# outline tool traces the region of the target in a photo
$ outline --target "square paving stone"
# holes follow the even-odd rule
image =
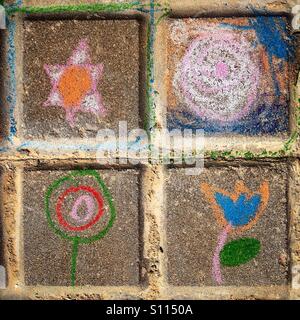
[[[174,19],[168,20],[167,59],[168,73],[166,78],[168,103],[167,112],[167,121],[169,129],[191,128],[196,129],[203,129],[207,135],[224,135],[228,134],[257,135],[285,135],[289,130],[289,110],[290,98],[289,89],[290,69],[293,65],[295,53],[287,19],[282,17],[259,17],[245,18]]]
[[[215,286],[219,285],[230,286],[234,285],[241,286],[281,285],[287,284],[288,257],[287,184],[288,168],[284,165],[274,166],[242,167],[207,167],[200,176],[187,176],[184,169],[169,169],[166,188],[167,196],[166,212],[167,222],[167,238],[168,280],[171,285],[178,286]],[[234,245],[238,239],[256,239],[254,240],[241,240],[238,244],[245,244],[244,249]],[[228,220],[233,227],[228,229]],[[236,265],[237,261],[244,264]],[[233,249],[229,251],[226,246]]]
[[[84,171],[71,175],[69,171],[24,171],[23,198],[24,261],[25,281],[26,285],[68,286],[72,284],[78,286],[88,285],[97,286],[109,286],[138,285],[140,281],[140,243],[139,188],[139,172],[132,170],[119,171],[111,170],[102,170],[91,173]],[[77,261],[75,284],[72,281],[71,264],[72,258]],[[80,238],[76,260],[72,250],[75,237]],[[115,207],[116,217],[113,223],[113,210],[110,206],[108,190],[110,194]],[[102,188],[96,175],[100,176],[108,191]],[[45,203],[48,193],[49,198],[48,207]],[[108,232],[101,238],[102,233],[108,228]],[[49,191],[51,184],[54,188]],[[96,238],[100,235],[100,239]]]
[[[78,138],[95,137],[99,129],[118,129],[119,121],[127,121],[129,128],[138,128],[140,122],[139,103],[140,42],[139,38],[140,22],[135,20],[25,20],[24,25],[24,99],[22,133],[26,139],[45,139],[49,137],[65,138],[70,137]]]

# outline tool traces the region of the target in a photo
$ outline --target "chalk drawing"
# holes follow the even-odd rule
[[[89,53],[89,47],[86,39],[82,39],[79,43],[78,47],[73,52],[66,65],[49,65],[45,64],[44,68],[51,80],[52,88],[51,92],[47,100],[43,105],[47,107],[52,106],[59,106],[64,108],[66,112],[66,119],[72,128],[75,124],[75,114],[80,111],[85,112],[90,112],[101,116],[105,115],[105,109],[102,97],[98,90],[97,85],[103,73],[103,64],[92,65]]]
[[[252,238],[242,238],[240,239],[234,240],[225,245],[221,251],[219,256],[221,264],[224,266],[232,267],[237,266],[244,264],[248,262],[254,258],[259,254],[261,247],[260,241],[256,239]],[[239,254],[235,253],[239,252]]]
[[[92,216],[95,209],[95,205],[94,204],[93,199],[91,196],[85,195],[87,196],[80,196],[75,202],[71,212],[70,215],[73,219],[79,222],[83,221],[84,222],[89,221]],[[87,213],[86,217],[82,217],[78,215],[78,210],[83,201],[84,203],[85,201],[88,211],[88,215]],[[100,207],[102,211],[102,203],[100,206],[100,202],[102,202],[102,197],[100,201],[98,201]],[[97,193],[93,190],[89,191],[93,193],[93,194]],[[99,216],[100,219],[101,215],[101,213]],[[99,200],[98,196],[97,194],[97,197]],[[86,189],[87,191],[89,190],[87,189]]]
[[[8,51],[7,58],[9,69],[9,82],[8,93],[6,99],[9,105],[9,119],[10,127],[9,131],[10,131],[8,139],[11,143],[13,141],[13,137],[16,135],[17,131],[16,121],[15,119],[14,112],[17,102],[16,91],[16,50],[15,46],[16,22],[9,19],[7,29],[8,27],[8,44],[9,46]]]
[[[59,224],[61,225],[66,229],[72,231],[83,231],[89,228],[99,221],[99,220],[103,214],[103,200],[101,195],[94,189],[88,186],[81,185],[77,187],[72,187],[68,189],[59,197],[56,208],[56,212]],[[83,191],[88,192],[91,196],[83,195],[78,197],[73,206],[72,210],[69,214],[69,217],[75,220],[76,224],[89,221],[89,223],[78,226],[72,226],[64,217],[62,212],[62,208],[65,201],[69,195],[78,193],[79,191]],[[85,216],[81,217],[78,214],[78,210],[83,201],[86,203],[88,212]],[[97,202],[98,206],[98,210],[97,214],[93,217],[95,210],[94,198]]]
[[[217,247],[214,254],[213,259],[213,267],[212,269],[213,277],[218,284],[221,284],[222,282],[222,277],[220,265],[220,258],[219,258],[221,251],[223,248],[227,239],[229,233],[232,227],[229,223],[222,232],[220,236],[219,237]]]
[[[191,19],[172,20],[169,25],[170,36],[168,45],[169,49],[168,63],[169,71],[167,76],[169,88],[167,122],[169,130],[178,129],[203,129],[207,134],[230,133],[250,135],[276,134],[288,131],[289,126],[289,66],[294,60],[294,47],[287,20],[282,17],[269,17],[257,16],[253,18]]]
[[[295,51],[294,47],[289,44],[294,39],[289,34],[287,24],[285,20],[279,17],[263,16],[258,16],[248,20],[249,25],[239,26],[225,23],[220,25],[226,28],[231,28],[237,30],[249,30],[254,29],[258,40],[258,45],[262,46],[262,47],[266,54],[267,59],[263,59],[264,65],[268,64],[268,68],[271,72],[271,76],[274,84],[274,88],[276,96],[279,97],[281,93],[282,88],[282,80],[280,79],[281,75],[276,73],[276,69],[274,67],[276,64],[274,58],[278,58],[285,62],[289,62],[294,55]]]
[[[191,43],[178,69],[174,79],[174,86],[178,88],[179,94],[183,96],[187,105],[196,115],[212,121],[217,120],[221,122],[227,122],[236,121],[248,114],[253,103],[256,99],[259,80],[259,68],[257,62],[252,59],[251,55],[253,48],[248,40],[244,36],[226,32],[213,32],[201,35]]]
[[[57,235],[72,242],[71,282],[72,286],[75,286],[76,280],[76,270],[78,250],[79,244],[89,244],[99,240],[106,235],[113,225],[116,217],[116,213],[110,192],[97,172],[93,170],[83,170],[81,171],[75,171],[68,175],[60,178],[51,184],[46,193],[45,207],[47,220],[50,227]],[[87,185],[81,181],[85,177],[92,178],[96,183],[97,187]],[[109,214],[109,221],[101,224],[100,223],[105,214]],[[59,197],[55,194],[60,191]]]
[[[201,183],[201,190],[204,194],[209,202],[215,216],[219,224],[223,229],[218,239],[216,248],[213,256],[212,269],[212,275],[215,282],[220,285],[223,281],[221,270],[221,265],[229,267],[237,266],[246,263],[256,257],[260,251],[260,241],[250,238],[243,238],[232,241],[225,245],[227,239],[230,234],[239,234],[247,230],[251,229],[261,216],[266,209],[269,199],[269,184],[265,180],[261,185],[258,191],[252,192],[248,189],[242,181],[238,181],[235,187],[235,191],[231,193],[225,190],[214,187],[206,183]]]

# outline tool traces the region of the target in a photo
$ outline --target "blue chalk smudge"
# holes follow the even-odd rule
[[[14,44],[16,31],[16,23],[7,17],[8,41],[8,46],[7,61],[9,69],[9,92],[6,98],[9,105],[9,131],[8,142],[12,142],[13,137],[17,134],[17,126],[14,114],[17,102],[16,91],[17,91],[16,72],[16,49]],[[4,5],[5,9],[11,8],[18,7],[22,6],[22,0],[17,0],[14,4],[10,5]]]
[[[8,148],[6,147],[0,147],[0,152],[4,152],[8,150]]]
[[[116,151],[120,144],[109,142],[109,141],[101,143],[97,143],[93,145],[83,144],[77,143],[79,144],[67,144],[43,141],[33,140],[31,141],[25,141],[17,147],[17,151],[21,151],[27,148],[33,148],[31,149],[54,151],[52,150],[75,151],[79,151],[77,150],[84,151]],[[132,152],[135,151],[139,151],[148,150],[149,146],[148,144],[143,146],[140,144],[141,138],[137,137],[136,141],[128,141],[128,145],[121,144],[120,151],[125,151],[127,150]]]
[[[16,104],[17,99],[16,98],[16,92],[17,88],[16,83],[16,51],[14,42],[15,38],[16,28],[16,23],[7,17],[8,41],[8,52],[7,56],[9,69],[9,92],[6,98],[9,105],[9,135],[8,139],[11,143],[13,138],[17,132],[17,128],[16,121],[14,115]],[[13,4],[5,7],[5,8],[20,7],[22,4],[22,0],[18,0]]]
[[[294,53],[293,47],[288,43],[291,41],[291,37],[288,34],[288,28],[287,24],[285,20],[279,17],[271,17],[259,16],[255,18],[250,18],[249,21],[256,32],[258,38],[261,45],[265,47],[267,52],[269,56],[275,56],[280,59],[284,59],[286,61],[290,60],[289,59]]]
[[[216,193],[215,198],[218,204],[222,209],[224,213],[225,218],[231,225],[235,227],[247,225],[250,221],[254,219],[257,213],[257,211],[261,202],[261,195],[253,195],[248,201],[245,194],[240,195],[236,202],[235,202],[230,198],[220,193]]]
[[[259,16],[254,19],[249,19],[256,33],[259,40],[260,44],[264,46],[268,55],[269,63],[272,68],[272,77],[275,88],[276,96],[279,97],[280,95],[280,90],[276,75],[273,67],[273,58],[274,56],[287,62],[289,61],[294,54],[293,47],[288,42],[292,40],[288,35],[288,28],[286,23],[283,19],[276,17],[269,17]]]
[[[283,60],[288,61],[290,57],[294,55],[295,51],[293,46],[291,46],[291,41],[293,40],[293,36],[289,35],[288,30],[288,25],[286,21],[280,17],[264,16],[258,16],[254,18],[248,18],[250,26],[242,26],[226,23],[221,23],[220,26],[224,28],[228,28],[238,30],[255,30],[259,43],[264,46],[269,56],[275,56],[280,59],[285,59]]]
[[[9,110],[10,127],[10,131],[9,140],[11,141],[12,137],[16,135],[17,132],[16,123],[14,116],[14,112],[16,104],[16,72],[15,68],[16,56],[14,41],[16,27],[16,23],[10,20],[8,23],[8,34],[9,32],[8,41],[9,46],[8,53],[8,64],[10,72],[10,74],[9,93],[7,97],[7,101],[10,105]]]
[[[167,114],[167,124],[169,130],[180,129],[203,129],[206,134],[217,134],[224,133],[243,134],[251,136],[258,135],[275,135],[279,133],[287,132],[289,128],[288,125],[288,108],[276,103],[272,106],[263,104],[246,116],[238,121],[223,124],[219,122],[215,122],[200,118],[192,113],[187,111],[172,111]]]
[[[34,141],[27,141],[23,142],[20,146],[17,147],[17,151],[22,151],[23,149],[30,148],[41,150],[48,150],[50,151],[57,150],[82,151],[96,151],[101,146],[99,145],[95,145],[73,144],[75,145],[69,144],[71,145],[65,144],[60,144],[40,141],[36,141],[32,140]]]
[[[273,67],[273,56],[283,60],[287,62],[295,56],[295,50],[291,43],[293,36],[289,35],[287,22],[280,17],[264,16],[257,16],[254,18],[249,18],[249,26],[241,26],[225,23],[221,23],[220,26],[237,30],[248,30],[252,29],[255,30],[258,40],[259,44],[263,45],[268,55],[269,63],[272,69],[272,79],[274,84],[276,96],[279,97],[280,95],[280,88],[277,79],[276,74]]]

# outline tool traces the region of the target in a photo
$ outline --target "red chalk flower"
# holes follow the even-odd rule
[[[79,244],[90,244],[103,238],[109,231],[112,227],[116,218],[116,213],[112,197],[104,182],[96,171],[92,170],[73,171],[66,176],[61,177],[50,185],[46,194],[45,208],[47,220],[52,230],[59,236],[64,239],[71,241],[73,245],[71,267],[71,282],[74,287],[76,276],[76,264]]]
[[[82,185],[81,186],[69,188],[62,193],[59,198],[56,206],[56,210],[57,218],[59,223],[65,230],[72,231],[84,231],[90,228],[98,222],[104,212],[103,207],[104,203],[102,195],[98,191],[91,187]],[[83,192],[87,193],[78,197],[69,213],[72,222],[77,224],[76,225],[72,224],[65,218],[62,210],[64,203],[70,195],[75,195],[79,193],[79,192]],[[87,209],[87,211],[84,216],[78,214],[78,209],[84,202]],[[95,201],[98,207],[96,212]]]

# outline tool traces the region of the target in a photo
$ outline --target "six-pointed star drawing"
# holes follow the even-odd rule
[[[103,64],[91,64],[91,59],[89,53],[89,47],[85,38],[79,42],[78,46],[74,51],[65,65],[44,65],[44,69],[51,79],[52,89],[50,94],[43,106],[59,106],[64,108],[66,112],[66,119],[72,128],[75,124],[75,116],[78,111],[95,113],[97,115],[105,115],[105,109],[101,95],[98,90],[97,85],[103,73]]]

